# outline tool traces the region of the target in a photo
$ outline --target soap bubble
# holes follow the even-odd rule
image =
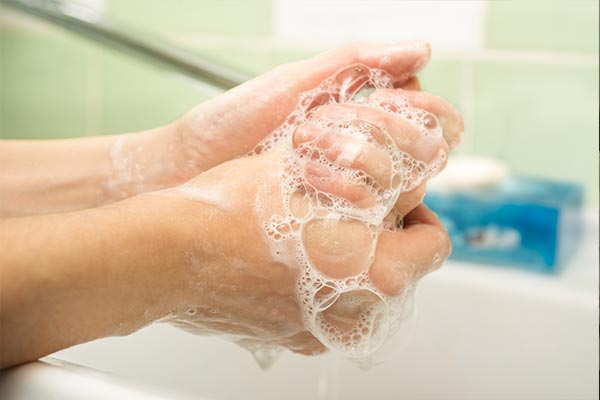
[[[282,149],[286,152],[281,186],[283,215],[267,215],[261,202],[262,228],[272,245],[274,259],[281,255],[281,246],[275,246],[275,242],[287,241],[294,244],[296,265],[298,269],[297,296],[306,328],[328,348],[341,353],[364,367],[383,361],[398,350],[411,332],[409,321],[415,320],[412,300],[414,285],[410,285],[398,295],[388,296],[371,283],[368,274],[381,231],[402,230],[402,216],[394,207],[401,193],[414,189],[439,168],[437,163],[428,164],[399,149],[386,127],[357,119],[336,121],[318,118],[316,112],[320,107],[337,104],[353,104],[368,107],[401,117],[418,129],[422,136],[442,136],[441,127],[436,117],[429,112],[412,107],[406,98],[396,95],[370,95],[378,89],[393,89],[392,80],[385,71],[355,64],[340,70],[312,90],[299,95],[297,106],[284,122],[254,148],[250,155]],[[342,168],[326,156],[327,149],[318,148],[315,143],[331,143],[331,138],[324,136],[334,134],[366,142],[384,151],[390,159],[390,181],[381,186],[362,172]],[[373,205],[362,207],[331,193],[322,192],[306,183],[304,176],[308,162],[318,165],[326,176],[337,173],[353,184],[362,185],[375,200]],[[321,134],[294,147],[293,134],[298,129],[316,129]]]

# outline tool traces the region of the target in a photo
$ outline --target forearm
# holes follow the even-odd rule
[[[97,204],[102,194],[103,187],[109,176],[111,169],[109,151],[116,138],[107,136],[81,139],[51,140],[45,141],[13,140],[0,142],[0,157],[3,170],[0,174],[0,216],[15,216],[82,209]]]
[[[3,168],[0,172],[0,217],[29,215],[78,210],[118,201],[144,191],[153,190],[165,187],[174,179],[176,172],[175,154],[168,154],[163,148],[177,138],[172,134],[173,124],[140,133],[110,136],[40,141],[22,140],[0,141],[0,164]]]
[[[172,215],[169,209],[178,201],[157,196],[148,196],[150,200],[138,197],[101,208],[70,213],[8,219],[0,221],[0,242],[3,248],[0,259],[0,368],[32,360],[66,347],[105,336],[128,334],[171,311],[177,301],[177,287],[181,286],[177,273],[181,255],[173,250],[181,246],[181,229],[162,217]]]

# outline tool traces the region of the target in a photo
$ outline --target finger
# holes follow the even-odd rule
[[[420,204],[421,204],[424,198],[426,190],[426,183],[422,183],[414,188],[414,189],[401,193],[395,205],[398,212],[403,216],[407,215],[413,210]]]
[[[327,201],[326,194],[332,194],[342,198],[361,208],[366,208],[374,206],[376,202],[376,194],[371,190],[369,186],[360,181],[360,177],[353,177],[352,171],[344,171],[319,162],[308,161],[306,165],[305,178],[305,182],[306,190],[321,192],[323,201]]]
[[[395,154],[400,159],[395,161],[401,163],[402,191],[408,191],[413,189],[431,176],[434,175],[446,166],[448,146],[443,138],[437,131],[429,135],[425,135],[417,126],[405,119],[385,111],[362,105],[352,104],[329,104],[317,108],[310,119],[317,120],[328,120],[340,123],[340,121],[362,121],[361,124],[370,124],[373,128],[369,134],[381,144],[386,144],[390,136],[397,146],[404,154]],[[314,129],[311,134],[316,135]],[[387,171],[391,176],[391,169]],[[396,186],[395,181],[391,186]],[[387,136],[384,132],[388,132]]]
[[[279,344],[287,348],[293,352],[299,354],[311,356],[314,355],[318,355],[327,352],[327,348],[317,339],[308,331],[305,331],[290,337],[282,339]]]
[[[327,78],[332,77],[335,88],[333,90],[339,92],[338,102],[345,102],[361,89],[370,79],[370,74],[368,68],[377,68],[386,72],[390,80],[389,84],[398,87],[408,82],[422,69],[427,65],[431,51],[428,42],[412,41],[398,43],[394,45],[365,42],[353,43],[344,47],[320,54],[306,61],[284,65],[274,70],[273,73],[279,72],[291,82],[298,82],[297,86],[286,85],[287,95],[293,95],[295,101],[298,94],[316,87]],[[307,107],[308,109],[324,103],[330,99],[330,93],[323,93],[323,99],[313,99],[313,104]],[[269,90],[274,90],[270,85]],[[281,107],[281,101],[277,106]]]
[[[326,159],[342,167],[361,170],[371,177],[381,186],[386,189],[391,187],[392,162],[390,156],[384,149],[369,142],[369,137],[352,131],[333,128],[328,132],[311,124],[302,124],[295,130],[293,137],[293,144],[297,149],[301,146],[300,150],[309,146],[320,151]]]
[[[429,210],[425,205],[421,204],[404,218],[404,230],[392,231],[383,231],[378,240],[374,261],[369,270],[369,275],[372,283],[384,293],[391,296],[400,294],[408,285],[440,266],[450,253],[451,249],[451,244],[445,229],[434,213]]]
[[[417,126],[405,119],[385,111],[364,105],[352,104],[331,104],[322,106],[315,110],[310,119],[315,120],[324,119],[339,122],[357,120],[364,121],[387,131],[399,149],[412,157],[429,165],[442,165],[446,159],[448,147],[443,138],[436,134],[425,135]]]
[[[421,86],[418,77],[414,76],[405,82],[400,88],[404,90],[408,90],[419,91],[421,90]]]
[[[426,111],[434,115],[441,126],[444,138],[451,149],[455,148],[461,142],[464,129],[464,121],[462,117],[456,109],[451,104],[439,97],[426,92],[397,89],[390,90],[386,89],[382,89],[373,92],[368,98],[378,104],[394,103],[399,99],[406,99],[411,106],[418,109]],[[433,121],[431,123],[435,124],[437,122]]]
[[[183,135],[193,134],[211,142],[228,143],[221,151],[203,155],[202,167],[206,169],[248,152],[270,132],[283,123],[288,114],[295,109],[299,93],[315,88],[321,82],[342,68],[357,63],[387,71],[395,83],[402,84],[408,80],[428,63],[430,55],[430,45],[426,42],[402,42],[394,44],[363,43],[357,43],[324,53],[307,60],[283,65],[196,107],[184,117],[179,127]]]
[[[392,78],[394,85],[401,85],[425,67],[429,61],[431,50],[429,43],[422,41],[405,41],[394,44],[385,44],[369,42],[356,42],[332,51],[321,54],[306,62],[304,66],[298,66],[304,73],[309,66],[315,71],[325,71],[324,75],[320,76],[319,82],[345,65],[356,63],[364,64],[369,67],[381,69],[387,72]]]

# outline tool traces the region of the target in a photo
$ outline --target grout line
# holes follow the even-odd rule
[[[469,61],[498,62],[515,62],[545,64],[574,65],[599,65],[598,52],[590,53],[555,51],[500,49],[487,49],[468,51],[441,50],[436,53],[434,48],[434,58],[439,59],[455,59]],[[206,46],[212,48],[219,48],[223,46],[234,47],[252,47],[262,51],[267,51],[287,49],[302,51],[314,51],[337,46],[343,43],[333,41],[329,43],[291,40],[274,37],[243,37],[211,34],[172,32],[162,32],[164,36],[182,45],[195,46]]]

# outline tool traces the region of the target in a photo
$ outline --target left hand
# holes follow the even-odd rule
[[[121,199],[142,192],[157,190],[178,185],[215,166],[247,153],[267,135],[282,123],[295,106],[299,94],[317,87],[324,79],[344,67],[357,63],[386,71],[392,79],[395,87],[411,90],[420,89],[415,74],[427,65],[430,55],[430,48],[428,42],[402,42],[392,45],[361,42],[348,45],[316,56],[307,60],[282,65],[209,101],[202,103],[173,123],[150,131],[121,136],[111,150],[114,169],[108,186],[113,190],[108,201]]]

